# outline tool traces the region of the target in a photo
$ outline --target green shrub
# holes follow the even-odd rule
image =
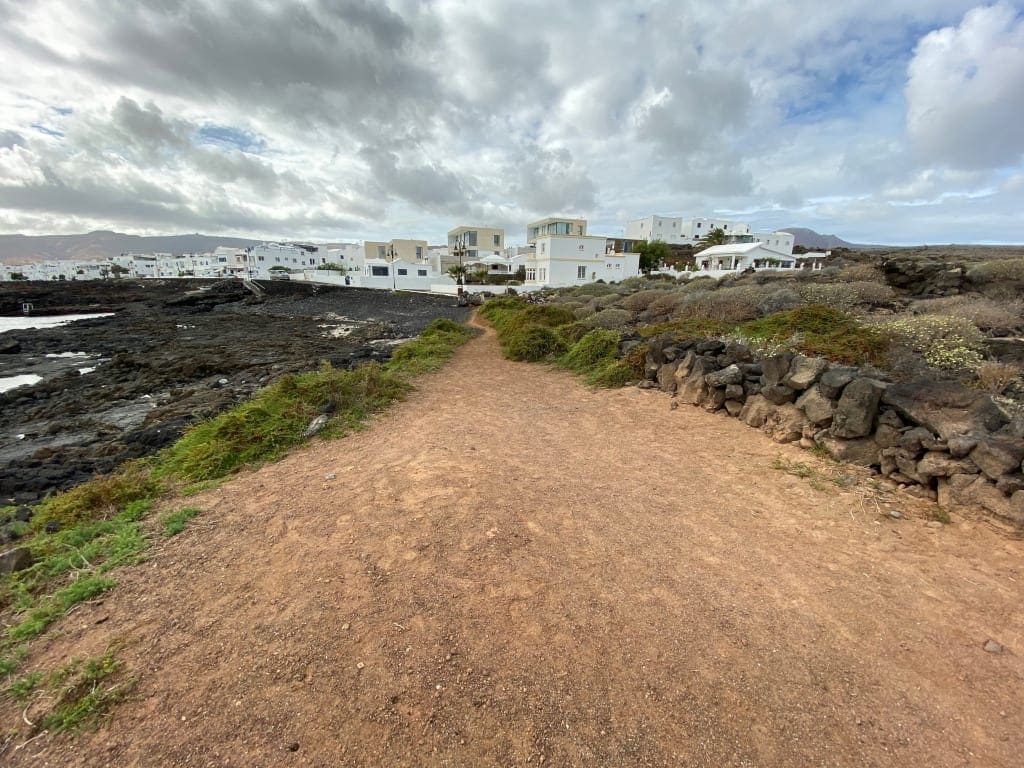
[[[616,357],[620,340],[620,334],[612,330],[595,329],[587,333],[574,344],[568,352],[559,359],[559,364],[564,367],[577,373],[588,373],[596,368],[603,367]]]
[[[548,359],[565,351],[567,345],[552,328],[537,324],[526,326],[518,326],[508,331],[504,337],[505,354],[511,359],[528,362],[536,362]]]
[[[506,320],[504,328],[510,331],[519,328],[535,325],[539,325],[550,328],[554,328],[574,322],[575,316],[571,311],[561,306],[548,304],[528,305],[526,309],[518,312]]]
[[[598,297],[591,301],[591,305],[598,311],[612,306],[621,299],[620,298],[619,294],[614,293]]]
[[[629,364],[620,360],[613,360],[587,374],[585,379],[589,385],[605,388],[619,388],[641,377],[636,375]]]
[[[163,524],[164,528],[163,535],[167,538],[172,537],[184,531],[189,521],[198,515],[203,511],[193,507],[186,507],[169,514],[164,518]]]
[[[47,522],[56,521],[64,528],[72,527],[79,522],[109,517],[133,502],[155,499],[162,491],[162,484],[154,478],[150,464],[142,461],[129,462],[116,472],[92,480],[48,498],[37,509],[32,522],[33,529],[41,530]]]
[[[847,364],[868,364],[881,365],[886,361],[889,342],[887,334],[881,330],[864,326],[851,316],[832,307],[821,305],[810,305],[744,323],[735,329],[747,338],[761,341],[783,343],[794,350],[810,355],[816,355]]]
[[[173,445],[160,455],[156,472],[159,477],[173,476],[192,482],[215,479],[231,473],[246,465],[274,460],[302,441],[304,432],[322,404],[332,401],[336,404],[332,430],[327,430],[327,435],[337,435],[356,427],[369,415],[404,397],[411,387],[406,380],[375,363],[367,363],[351,371],[340,371],[326,366],[319,371],[287,376],[257,393],[251,400],[189,430]],[[396,365],[409,369],[411,362],[398,359]]]
[[[720,289],[716,291],[696,291],[686,296],[684,302],[678,306],[673,315],[674,318],[701,318],[729,323],[737,323],[756,318],[760,315],[759,305],[764,296],[763,290],[756,286],[734,286]]]
[[[557,332],[569,346],[575,344],[588,333],[591,329],[581,322],[575,322],[571,324],[558,327]]]

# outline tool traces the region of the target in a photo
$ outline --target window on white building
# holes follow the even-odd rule
[[[536,281],[537,275],[537,270],[534,268],[528,268],[526,271],[526,281]]]
[[[417,269],[418,276],[422,277],[426,277],[427,275],[427,270],[425,269],[419,269],[418,271]]]
[[[388,267],[384,266],[371,266],[371,272],[372,276],[388,276],[389,272]]]
[[[579,265],[577,271],[577,279],[586,279],[586,265]]]
[[[498,246],[500,246],[500,235],[496,234],[494,235],[493,236],[493,245],[497,247]]]
[[[538,275],[539,281],[544,282],[547,278],[547,268],[538,268]]]
[[[407,269],[402,268],[398,268],[397,270],[397,274],[400,275],[407,275],[408,273]]]
[[[541,243],[540,248],[540,253],[545,253],[546,251],[546,243]]]

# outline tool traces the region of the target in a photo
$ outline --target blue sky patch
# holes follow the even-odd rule
[[[236,149],[246,153],[255,154],[262,154],[268,148],[265,139],[246,130],[230,126],[213,124],[206,124],[199,129],[195,135],[196,144],[210,145],[227,149]]]

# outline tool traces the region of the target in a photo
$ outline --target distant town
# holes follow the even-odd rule
[[[504,228],[481,226],[459,226],[449,231],[444,245],[429,245],[426,240],[400,239],[325,246],[299,242],[268,242],[243,248],[220,246],[204,253],[125,253],[101,260],[50,260],[0,265],[0,280],[54,281],[192,278],[262,280],[296,280],[367,288],[455,293],[465,282],[465,290],[479,291],[508,286],[520,291],[579,285],[597,281],[616,282],[641,274],[641,254],[649,243],[662,242],[664,257],[652,268],[671,277],[720,276],[747,270],[819,269],[827,252],[794,252],[794,235],[784,231],[757,232],[747,223],[713,218],[681,218],[651,215],[628,222],[623,238],[588,234],[586,219],[551,216],[526,225],[526,246],[506,246]]]

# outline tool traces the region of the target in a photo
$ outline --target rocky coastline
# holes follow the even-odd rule
[[[369,360],[387,360],[393,348],[440,316],[464,322],[469,312],[447,297],[278,282],[263,282],[258,296],[236,280],[120,280],[76,283],[0,283],[0,315],[17,316],[24,301],[33,304],[32,315],[114,313],[109,317],[81,321],[60,327],[9,331],[0,335],[0,376],[41,375],[41,382],[0,393],[0,504],[31,504],[53,491],[64,489],[111,470],[126,460],[149,455],[176,440],[190,424],[217,414],[285,374],[309,370],[326,363],[345,369]]]

